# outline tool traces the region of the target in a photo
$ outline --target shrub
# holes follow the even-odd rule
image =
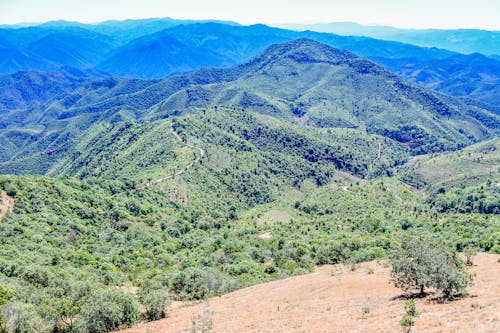
[[[2,308],[2,317],[4,318],[5,324],[6,332],[21,333],[46,332],[48,328],[38,313],[33,305],[19,302],[14,302],[6,304]]]
[[[11,297],[12,295],[12,291],[6,287],[0,284],[0,306],[7,303]]]
[[[443,292],[446,298],[451,298],[456,294],[465,294],[467,286],[471,284],[473,276],[466,269],[462,260],[454,250],[450,247],[446,246],[444,242],[431,242],[425,239],[407,235],[402,238],[397,246],[391,250],[390,257],[392,268],[391,277],[394,284],[405,291],[415,289],[419,289],[422,295],[426,287],[433,287]]]
[[[232,279],[211,268],[203,268],[189,267],[184,270],[175,272],[169,276],[169,286],[171,291],[175,293],[178,299],[196,299],[198,300],[206,298],[210,296],[227,292],[237,289],[240,286]]]
[[[81,331],[88,333],[96,333],[109,332],[122,328],[129,327],[138,322],[140,318],[140,312],[139,305],[132,295],[127,294],[118,289],[110,288],[97,290],[91,293],[83,302],[80,313],[78,325]]]
[[[416,304],[414,299],[408,299],[404,304],[405,313],[401,320],[400,321],[401,326],[405,329],[405,333],[410,333],[412,328],[415,324],[414,318],[418,317],[419,313],[416,309]]]
[[[166,309],[170,306],[171,302],[168,292],[166,288],[142,289],[139,292],[139,298],[142,304],[144,305],[146,318],[149,320],[157,320],[165,317],[165,313]]]
[[[472,266],[473,264],[473,258],[476,254],[477,256],[477,251],[471,246],[467,246],[463,251],[464,256],[465,254],[466,260],[466,265],[468,266]]]

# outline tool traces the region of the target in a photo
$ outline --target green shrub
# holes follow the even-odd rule
[[[38,314],[34,305],[18,302],[6,303],[2,308],[2,317],[4,317],[6,332],[12,333],[31,333],[35,332],[39,333],[48,331],[47,323],[43,321],[39,314]]]
[[[78,326],[82,332],[91,333],[96,333],[109,332],[123,328],[132,326],[140,320],[140,312],[139,305],[132,295],[125,293],[118,289],[110,288],[97,290],[91,293],[83,302],[80,312]]]
[[[410,299],[406,301],[405,301],[404,305],[405,313],[401,320],[400,321],[401,326],[403,326],[405,333],[410,333],[412,328],[415,324],[415,323],[414,319],[419,316],[419,312],[416,309],[416,304],[414,299]]]
[[[166,309],[170,306],[171,302],[168,292],[169,291],[165,288],[153,289],[143,289],[139,290],[139,298],[145,309],[145,315],[148,320],[157,320],[166,317]]]

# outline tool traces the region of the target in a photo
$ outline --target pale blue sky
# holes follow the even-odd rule
[[[344,1],[334,0],[213,0],[88,0],[0,0],[0,24],[7,24],[23,22],[41,22],[60,19],[84,22],[97,22],[110,19],[117,19],[159,17],[167,17],[189,19],[219,19],[236,21],[244,24],[259,23],[309,23],[351,21],[366,24],[380,24],[406,28],[479,28],[493,30],[500,30],[500,0],[348,0]]]

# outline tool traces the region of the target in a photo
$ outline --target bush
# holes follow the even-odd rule
[[[139,298],[142,304],[144,305],[146,318],[149,320],[157,320],[165,317],[166,313],[165,314],[166,309],[170,306],[171,302],[168,292],[166,288],[142,289],[139,292]]]
[[[404,304],[405,313],[404,315],[400,321],[401,326],[405,329],[404,332],[406,333],[410,333],[412,328],[415,324],[415,323],[414,319],[419,316],[419,312],[416,309],[416,304],[414,299],[408,299]]]
[[[170,290],[175,293],[178,299],[187,300],[195,299],[200,300],[215,295],[235,290],[240,286],[234,281],[234,280],[223,275],[219,272],[210,268],[203,268],[189,267],[182,271],[175,272],[169,276],[169,282]]]
[[[392,266],[392,282],[398,287],[406,291],[414,289],[419,289],[421,294],[424,294],[424,289],[428,287],[433,287],[442,292],[446,298],[451,298],[457,294],[462,295],[466,293],[467,286],[471,284],[473,276],[466,269],[462,260],[454,250],[450,247],[446,246],[444,242],[431,242],[425,239],[407,235],[402,238],[397,246],[393,248],[390,254],[390,258]]]
[[[78,324],[82,332],[91,333],[98,333],[109,332],[123,328],[132,326],[140,320],[140,312],[139,305],[132,295],[125,293],[118,289],[111,288],[94,291],[84,300],[81,309]]]
[[[38,313],[33,305],[19,302],[7,303],[2,308],[2,316],[4,319],[6,332],[20,333],[46,332],[48,328]]]

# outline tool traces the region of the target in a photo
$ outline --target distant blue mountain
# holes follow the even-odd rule
[[[362,25],[351,22],[332,22],[334,23],[316,24],[286,24],[279,27],[302,31],[308,30],[331,33],[347,36],[367,36],[380,39],[398,41],[426,47],[438,47],[461,53],[468,54],[477,52],[487,55],[500,55],[500,31],[492,31],[473,29],[452,29],[448,30],[432,29],[400,29],[387,26],[378,26]]]
[[[234,65],[250,59],[272,44],[289,41],[300,38],[309,38],[336,47],[349,50],[365,57],[380,56],[390,58],[404,58],[412,56],[424,60],[447,58],[455,53],[433,48],[423,48],[397,42],[391,42],[362,37],[347,37],[324,33],[306,32],[297,32],[269,27],[264,25],[236,26],[214,23],[198,23],[189,25],[179,25],[172,28],[136,39],[123,46],[97,67],[118,76],[134,76],[142,78],[157,78],[197,69],[208,66],[223,67]],[[206,55],[200,57],[200,52]]]
[[[137,39],[122,47],[117,49],[104,61],[98,64],[97,68],[110,73],[116,76],[125,77],[154,78],[163,78],[175,74],[193,71],[202,67],[217,66],[219,67],[229,65],[233,63],[230,59],[207,48],[199,47],[192,45],[189,46],[166,34],[162,33],[157,33]]]
[[[73,27],[55,28],[29,27],[17,29],[0,29],[0,54],[4,55],[0,61],[0,73],[10,73],[21,70],[55,70],[62,66],[70,66],[83,69],[92,67],[105,57],[108,52],[118,45],[111,37],[81,28]]]
[[[423,61],[417,58],[397,59],[372,59],[395,73],[426,88],[436,90],[454,96],[472,98],[495,105],[500,105],[500,61],[485,56],[478,53],[468,55],[457,54],[448,58]]]

